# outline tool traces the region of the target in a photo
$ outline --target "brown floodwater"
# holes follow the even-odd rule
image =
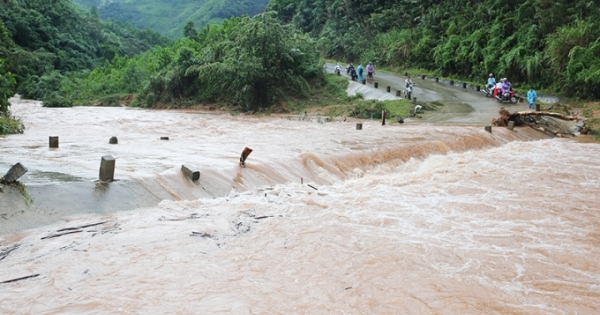
[[[418,123],[383,125],[377,121],[363,121],[363,130],[356,130],[354,121],[327,123],[317,117],[254,117],[192,112],[90,107],[48,109],[35,102],[13,99],[12,111],[29,127],[23,135],[0,137],[0,171],[19,161],[30,171],[20,180],[31,193],[31,203],[18,202],[8,186],[0,196],[0,282],[39,273],[37,277],[0,285],[0,314],[135,314],[139,313],[268,314],[597,314],[600,310],[600,165],[598,144],[565,139],[553,139],[527,128],[495,128],[491,134],[484,131],[483,125]],[[115,156],[117,183],[96,184],[101,155]],[[191,164],[202,172],[199,183],[191,182],[180,173],[181,164]],[[74,233],[48,239],[59,230],[100,222],[104,224],[78,229]],[[238,166],[239,155],[245,146],[253,149],[245,169]],[[48,149],[48,136],[60,136],[60,148]],[[118,136],[118,145],[107,143],[111,136]]]

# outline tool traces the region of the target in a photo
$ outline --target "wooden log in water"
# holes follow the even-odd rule
[[[247,147],[246,146],[242,153],[240,157],[240,164],[245,167],[245,162],[248,157],[253,150]]]

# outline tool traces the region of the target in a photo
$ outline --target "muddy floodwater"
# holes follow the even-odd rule
[[[48,109],[36,102],[13,99],[12,112],[28,126],[24,134],[0,137],[0,172],[19,161],[30,170],[21,180],[24,190],[3,185],[0,200],[0,314],[599,314],[600,310],[600,166],[598,144],[570,139],[554,139],[527,128],[485,130],[479,122],[386,124],[368,120],[356,131],[355,121],[325,122],[317,117],[251,117],[226,114],[95,107]],[[100,158],[111,154],[116,160],[115,183],[97,183]],[[191,165],[202,173],[198,183],[187,179],[180,170],[183,164]],[[244,146],[253,149],[245,169],[237,163]],[[59,149],[48,149],[48,136],[59,136]],[[109,144],[109,137],[118,136],[118,145]],[[28,276],[34,277],[6,283],[2,282]]]

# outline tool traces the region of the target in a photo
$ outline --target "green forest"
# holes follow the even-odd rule
[[[171,41],[149,30],[140,30],[113,20],[102,21],[95,6],[89,12],[76,8],[67,0],[1,0],[0,15],[0,104],[3,117],[9,117],[7,98],[16,91],[25,97],[42,100],[44,105],[53,107],[92,104],[115,105],[126,99],[129,105],[146,107],[169,106],[181,107],[199,103],[225,105],[235,111],[284,110],[293,98],[315,101],[318,88],[339,89],[341,83],[324,76],[321,57],[357,63],[371,61],[377,65],[394,69],[419,69],[438,75],[483,82],[491,71],[497,78],[508,77],[515,87],[536,89],[578,99],[600,99],[600,8],[594,1],[498,0],[459,1],[455,0],[390,1],[314,0],[271,0],[264,14],[226,19],[220,24],[208,24],[199,29],[191,19],[183,24],[178,40]]]
[[[130,24],[135,27],[141,29],[149,28],[173,39],[181,37],[184,25],[187,21],[191,21],[197,26],[203,26],[210,23],[220,23],[224,19],[248,14],[250,17],[263,11],[269,0],[164,0],[160,1],[154,0],[114,0],[110,1],[98,0],[73,0],[74,3],[88,10],[95,7],[101,19],[105,20],[110,19]]]

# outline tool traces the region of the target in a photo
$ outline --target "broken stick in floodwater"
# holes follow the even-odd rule
[[[246,146],[242,153],[240,159],[240,165],[244,167],[245,167],[245,161],[249,155],[253,150],[247,147]]]

